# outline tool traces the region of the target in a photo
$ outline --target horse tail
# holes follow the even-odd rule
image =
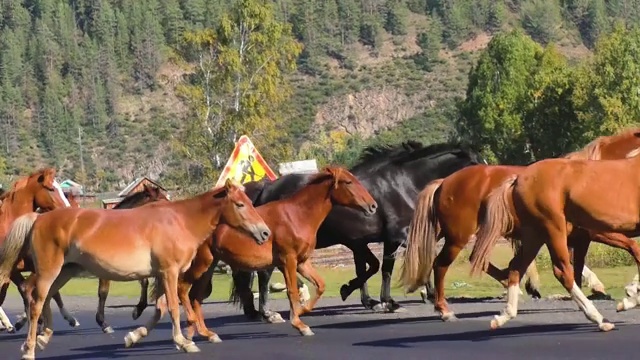
[[[434,204],[437,194],[444,179],[437,179],[430,182],[419,194],[412,220],[410,224],[404,260],[401,267],[401,272],[400,279],[407,292],[411,293],[420,287],[427,283],[429,277],[432,270],[436,254],[436,247],[440,227],[436,211]]]
[[[39,213],[33,212],[22,215],[13,222],[4,242],[0,248],[0,285],[8,282],[12,271],[21,253],[25,253],[26,248],[30,243],[30,239],[33,227]]]
[[[471,274],[476,275],[487,269],[491,252],[499,238],[508,234],[513,230],[515,218],[510,209],[512,190],[518,175],[511,175],[498,187],[491,192],[487,198],[487,204],[483,222],[479,226],[474,247],[470,256]]]
[[[237,286],[236,285],[236,278],[237,277],[233,276],[230,288],[230,293],[228,302],[232,303],[232,304],[237,306],[240,307],[242,306],[241,301],[241,295],[239,290]],[[240,275],[238,273],[236,276]]]
[[[162,284],[162,279],[159,277],[154,277],[154,281],[153,282],[149,284],[148,291],[148,297],[150,302],[157,302],[158,299],[163,295],[164,295],[164,286],[160,285]]]

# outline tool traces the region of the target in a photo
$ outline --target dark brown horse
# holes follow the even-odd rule
[[[201,306],[213,272],[214,257],[223,261],[234,269],[253,271],[277,267],[284,273],[291,312],[291,324],[304,336],[314,335],[310,328],[299,319],[300,315],[311,311],[324,290],[324,282],[312,265],[310,258],[315,246],[317,230],[334,205],[340,205],[360,211],[368,216],[375,214],[378,205],[357,178],[344,168],[336,167],[328,167],[314,176],[307,185],[288,198],[267,203],[256,208],[258,212],[272,230],[272,234],[264,244],[258,245],[243,233],[224,225],[219,227],[209,241],[201,246],[190,268],[183,278],[178,292],[187,316],[187,337],[191,338],[197,329],[199,334],[212,342],[221,342],[219,336],[205,326]],[[301,307],[296,279],[297,272],[314,284],[316,291],[306,306]],[[146,325],[135,330],[127,335],[127,345],[130,346],[136,343],[152,329],[163,315],[162,307]],[[242,295],[243,301],[254,300],[251,291]],[[157,303],[164,304],[164,298],[158,298]]]
[[[441,313],[441,318],[446,321],[456,317],[449,309],[444,294],[444,278],[449,267],[461,251],[475,236],[478,227],[478,223],[484,214],[487,198],[490,192],[500,186],[505,179],[524,170],[526,166],[482,165],[474,165],[460,170],[445,178],[432,181],[419,194],[407,241],[407,249],[402,267],[401,281],[408,291],[412,292],[427,282],[432,268],[434,272],[435,297],[434,302],[435,310]],[[612,136],[599,137],[580,150],[569,154],[564,157],[575,159],[618,159],[637,155],[640,147],[640,129],[631,129]],[[622,235],[610,234],[605,235],[589,234],[585,229],[577,229],[570,235],[576,245],[574,266],[579,274],[584,266],[584,259],[590,240],[606,243],[625,249],[635,256],[640,256],[640,249],[634,241]],[[528,280],[526,284],[527,292],[535,297],[540,297],[538,275],[534,260],[527,270]],[[487,273],[506,286],[507,273],[489,263]],[[441,237],[445,238],[444,246],[436,258],[436,243]],[[583,238],[591,239],[586,242]]]
[[[37,323],[42,313],[46,324],[52,324],[50,307],[43,313],[43,307],[60,288],[83,269],[98,277],[115,281],[128,281],[154,277],[164,290],[172,320],[173,330],[173,340],[178,349],[189,352],[200,351],[194,343],[185,339],[180,328],[179,319],[178,282],[190,265],[198,249],[212,234],[220,223],[246,231],[256,243],[263,243],[272,234],[241,187],[228,180],[223,186],[188,199],[173,201],[157,201],[135,208],[115,211],[102,209],[68,208],[42,214],[30,213],[23,215],[14,222],[0,254],[0,281],[5,281],[18,258],[26,252],[28,246],[36,268],[27,285],[26,293],[34,296],[30,300],[29,332],[22,349],[24,359],[34,359],[36,340],[41,338],[47,341],[39,344],[42,348],[53,333],[51,328],[44,328],[45,335],[37,336]]]

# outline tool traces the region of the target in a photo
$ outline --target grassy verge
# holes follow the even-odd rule
[[[631,256],[620,250],[613,250],[599,244],[593,244],[590,253],[587,263],[603,282],[609,294],[619,300],[623,295],[623,288],[637,272],[637,267],[625,265],[632,262]],[[470,251],[464,250],[447,273],[445,289],[447,297],[477,297],[498,296],[503,292],[503,287],[487,275],[472,279],[469,275],[468,255]],[[318,269],[326,283],[326,291],[324,297],[338,297],[340,286],[355,277],[354,268],[350,267],[326,268],[322,266]],[[538,257],[543,296],[554,294],[566,294],[565,290],[560,285],[553,275],[549,266],[548,251],[544,248]],[[97,297],[98,280],[93,278],[77,278],[69,282],[61,291],[64,296],[80,296]],[[215,288],[210,300],[224,300],[228,298],[231,281],[231,276],[224,274],[215,274],[213,282]],[[140,292],[139,282],[112,282],[110,295],[137,298]],[[511,258],[511,250],[509,246],[499,244],[493,252],[492,260],[498,267],[505,267]],[[416,299],[420,296],[416,293],[412,294],[404,294],[403,290],[399,287],[396,279],[400,269],[400,262],[398,261],[394,270],[394,279],[392,283],[392,294],[396,300]],[[381,278],[380,274],[376,274],[368,283],[371,296],[375,298],[379,296]],[[282,274],[275,272],[272,278],[272,282],[284,282]],[[617,266],[613,267],[605,267],[607,258],[613,260]],[[285,298],[285,293],[274,293],[271,298],[278,299]],[[15,287],[11,286],[9,292],[13,296],[18,296]],[[590,293],[590,289],[584,289],[586,295]],[[253,288],[258,288],[256,279]],[[351,296],[359,296],[358,291]]]

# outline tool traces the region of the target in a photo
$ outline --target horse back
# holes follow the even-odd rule
[[[640,179],[637,175],[640,168],[640,161],[632,159],[616,160],[585,160],[547,159],[527,167],[517,180],[515,190],[519,196],[529,208],[533,208],[538,214],[547,217],[564,212],[567,221],[589,228],[606,231],[634,229],[640,221]]]

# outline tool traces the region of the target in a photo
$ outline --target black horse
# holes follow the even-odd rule
[[[357,277],[341,287],[340,293],[343,301],[356,289],[360,288],[362,305],[371,310],[394,312],[401,307],[390,296],[391,276],[395,261],[394,253],[406,240],[408,228],[413,214],[415,200],[419,192],[432,180],[445,177],[465,167],[486,162],[478,152],[461,143],[440,143],[424,147],[421,143],[410,141],[394,147],[386,146],[366,148],[357,165],[350,169],[374,197],[379,206],[375,216],[366,217],[357,211],[336,205],[318,230],[316,249],[342,244],[353,252]],[[256,206],[287,197],[304,186],[313,174],[289,174],[273,181],[264,180],[244,184],[246,193]],[[259,316],[269,319],[273,313],[266,309],[268,285],[273,270],[258,271],[260,301],[260,312],[256,311],[252,301],[243,301],[245,314],[253,318]],[[380,263],[366,244],[383,242],[382,280],[380,304],[369,296],[366,281],[379,271]],[[250,288],[253,278],[253,272],[234,271],[232,292],[237,301],[241,294],[251,293]],[[298,280],[299,287],[303,284]]]

